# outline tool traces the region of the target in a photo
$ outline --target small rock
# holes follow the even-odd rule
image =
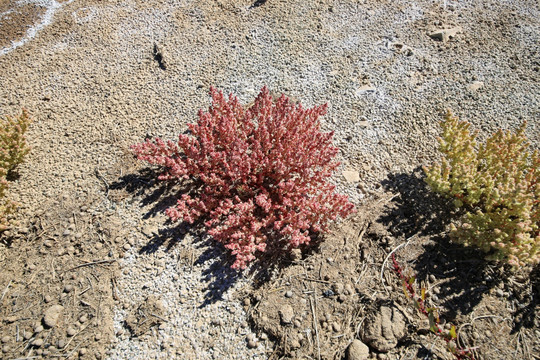
[[[334,292],[335,293],[339,295],[343,293],[344,291],[344,287],[343,283],[336,283],[332,285],[332,289]]]
[[[357,171],[343,171],[342,174],[345,179],[348,183],[358,182],[360,179],[359,172]]]
[[[25,340],[29,340],[32,336],[32,333],[29,331],[24,331],[23,333],[23,337]]]
[[[88,319],[86,315],[82,315],[79,319],[80,324],[81,323],[85,323]]]
[[[38,334],[40,333],[44,330],[43,326],[39,325],[38,325],[34,327],[34,334]]]
[[[252,349],[257,347],[258,345],[258,343],[254,340],[249,340],[247,343],[248,348],[251,348]]]
[[[361,341],[357,339],[354,339],[348,347],[346,351],[346,359],[349,360],[368,360],[369,358],[369,347]]]
[[[431,38],[445,42],[446,42],[450,39],[456,36],[456,34],[461,32],[462,28],[458,26],[450,29],[440,29],[433,32],[429,34]]]
[[[291,348],[296,349],[300,348],[301,345],[299,341],[295,339],[294,339],[292,340],[291,340],[290,344]]]
[[[37,339],[32,342],[32,345],[37,347],[41,347],[42,346],[44,342],[43,339],[39,338],[41,339]]]
[[[62,235],[65,236],[69,236],[71,233],[72,232],[68,229],[66,229],[63,233]]]
[[[347,296],[344,294],[342,294],[338,296],[338,301],[341,303],[345,303],[343,302],[347,301]]]
[[[495,293],[496,293],[496,295],[500,297],[504,297],[504,291],[502,289],[498,288]]]
[[[356,89],[355,94],[358,96],[362,95],[369,92],[373,92],[376,90],[375,87],[372,86],[368,84],[366,84]]]
[[[4,345],[2,348],[2,350],[4,353],[8,353],[11,349],[10,349],[9,345]]]
[[[65,347],[66,343],[66,341],[62,339],[60,339],[59,341],[58,339],[57,345],[58,349],[61,349]]]
[[[50,303],[52,300],[52,296],[48,295],[45,295],[44,300],[46,303]]]
[[[467,86],[467,89],[471,91],[476,91],[483,87],[484,85],[484,83],[480,81],[476,81],[471,84]]]
[[[294,321],[294,325],[296,328],[300,328],[301,326],[301,322],[298,320],[296,320]]]
[[[81,348],[79,351],[79,355],[82,356],[83,356],[87,353],[87,349],[85,348]]]
[[[291,324],[293,320],[294,315],[294,311],[291,305],[286,304],[281,307],[279,311],[280,318],[282,323],[285,324]]]
[[[73,327],[69,326],[66,331],[67,335],[70,336],[70,337],[75,335],[76,334],[76,330]]]
[[[247,298],[244,298],[243,302],[245,306],[250,306],[251,302],[250,299],[246,297]]]
[[[290,298],[293,296],[293,292],[290,290],[288,290],[287,292],[286,290],[285,297]]]
[[[141,231],[144,235],[145,235],[150,238],[158,234],[158,229],[156,226],[152,225],[145,225]]]
[[[65,293],[69,293],[74,289],[73,285],[69,284],[67,285],[65,285],[64,290]]]
[[[3,342],[1,343],[6,343],[10,341],[11,340],[9,336],[3,336],[1,340]]]
[[[337,322],[333,322],[335,323],[332,323],[332,328],[335,332],[339,332],[341,331],[341,327]]]
[[[264,341],[268,339],[268,335],[265,333],[261,333],[259,337],[260,339]]]
[[[323,296],[327,297],[331,297],[335,295],[335,293],[331,290],[328,289],[323,291]]]
[[[50,307],[49,307],[45,312],[43,320],[44,324],[48,327],[51,328],[57,325],[58,320],[64,309],[64,307],[60,305],[54,305]]]
[[[123,246],[123,249],[127,251],[127,250],[131,249],[131,245],[129,243],[125,243]]]

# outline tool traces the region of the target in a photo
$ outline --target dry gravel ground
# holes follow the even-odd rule
[[[0,252],[0,334],[2,358],[170,358],[193,359],[342,358],[349,343],[356,337],[370,343],[370,357],[383,359],[452,358],[401,294],[398,280],[383,263],[390,250],[407,243],[396,253],[431,291],[430,301],[441,310],[443,321],[458,324],[464,346],[474,346],[477,359],[540,359],[538,268],[510,275],[504,268],[481,260],[481,254],[450,244],[444,231],[448,217],[424,186],[417,168],[435,159],[437,124],[448,107],[486,135],[501,127],[509,130],[528,120],[527,133],[534,147],[539,145],[540,103],[539,4],[532,0],[483,1],[419,0],[303,0],[27,1],[0,0],[0,114],[14,114],[27,107],[34,120],[27,137],[33,149],[12,183],[9,196],[20,202],[20,227],[3,234]],[[304,105],[330,104],[322,126],[335,132],[335,144],[340,147],[343,169],[358,172],[360,180],[348,182],[338,173],[334,180],[359,208],[359,214],[341,224],[315,248],[264,273],[261,268],[240,275],[228,270],[229,258],[197,229],[179,228],[167,222],[161,211],[174,201],[174,191],[155,182],[155,173],[134,161],[128,146],[149,136],[173,138],[196,119],[196,110],[209,106],[208,90],[211,85],[233,93],[249,104],[263,85],[300,100]],[[398,323],[389,333],[377,333],[377,321]]]

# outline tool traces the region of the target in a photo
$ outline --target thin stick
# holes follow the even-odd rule
[[[3,290],[2,296],[0,300],[0,304],[2,303],[4,298],[7,293],[8,290],[10,286],[13,281],[14,280],[10,280],[4,291]]]
[[[309,281],[317,282],[327,284],[331,284],[331,282],[317,279],[314,279],[306,277],[302,277],[301,279]]]
[[[314,326],[316,337],[318,352],[318,360],[322,359],[321,358],[320,349],[320,345],[318,329],[318,324],[317,326],[318,321],[315,310],[314,303],[315,296],[313,296],[313,301],[310,297],[310,303],[312,311],[313,320],[314,322]]]
[[[151,313],[151,316],[153,316],[163,321],[168,323],[169,321],[158,315],[153,313]]]
[[[394,253],[401,248],[407,246],[410,242],[416,235],[412,235],[409,239],[408,238],[406,243],[403,243],[399,245],[388,254],[383,262],[381,269],[380,276],[381,281],[384,288],[387,293],[389,293],[384,281],[384,272],[386,264],[388,260],[392,255]]]
[[[66,272],[74,270],[82,267],[94,265],[108,263],[112,263],[118,261],[115,259],[111,259],[109,260],[102,260],[81,264],[65,271],[63,272]]]

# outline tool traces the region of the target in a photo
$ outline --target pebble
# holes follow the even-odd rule
[[[50,328],[56,326],[59,319],[64,309],[64,307],[60,305],[53,305],[46,310],[44,316],[43,321],[46,326]]]
[[[34,334],[38,334],[44,330],[43,326],[39,325],[38,325],[34,327]]]
[[[354,339],[350,344],[347,349],[346,352],[346,359],[349,360],[365,360],[369,359],[369,347],[361,341],[357,339]]]
[[[502,289],[498,288],[495,292],[497,296],[502,297],[504,297],[504,291]]]
[[[28,331],[24,331],[23,333],[23,337],[25,340],[29,340],[32,336],[32,333]]]
[[[285,297],[290,298],[293,296],[293,292],[290,290],[288,290],[287,292],[286,290]]]
[[[70,327],[72,326],[68,327],[66,332],[69,337],[70,335],[70,337],[75,335],[76,334],[76,330],[72,327]]]
[[[32,342],[32,345],[37,347],[41,347],[42,346],[44,342],[43,339],[39,338],[41,339],[37,339]]]
[[[287,304],[285,304],[280,308],[279,313],[281,321],[284,324],[291,324],[294,316],[294,311],[291,305]]]
[[[333,283],[332,289],[334,292],[335,293],[339,295],[344,293],[344,287],[343,283],[335,283],[334,285]]]
[[[66,346],[66,341],[64,339],[60,339],[59,341],[58,339],[57,345],[58,349],[60,349],[64,348],[65,344]]]
[[[254,340],[249,340],[247,343],[248,348],[252,349],[257,347],[258,345],[258,343]]]
[[[341,331],[341,327],[337,322],[333,322],[335,323],[332,323],[332,328],[335,332],[339,332]]]
[[[9,345],[5,345],[2,347],[2,351],[5,353],[9,352],[10,350],[10,349]]]
[[[1,340],[3,342],[1,343],[6,343],[10,341],[11,340],[9,336],[3,336]]]
[[[127,250],[131,249],[131,245],[129,243],[125,243],[123,246],[123,249],[127,251]]]
[[[64,291],[66,293],[70,293],[74,288],[74,286],[70,284],[66,285],[65,284]]]
[[[46,303],[50,303],[52,300],[52,296],[48,295],[45,295],[44,300]]]
[[[359,171],[343,171],[342,174],[345,179],[348,183],[352,183],[360,181]]]
[[[295,339],[294,339],[292,340],[291,340],[290,344],[291,348],[296,349],[300,348],[301,345],[299,341]]]

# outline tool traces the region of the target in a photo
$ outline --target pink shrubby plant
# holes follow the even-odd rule
[[[178,142],[164,141],[158,138],[134,145],[132,149],[139,159],[161,166],[167,170],[158,178],[162,180],[192,179],[202,184],[196,197],[186,194],[182,195],[175,206],[165,210],[172,221],[182,220],[191,223],[204,216],[204,223],[210,235],[229,249],[236,258],[232,267],[243,269],[260,253],[265,252],[270,242],[286,240],[285,251],[310,242],[310,232],[321,232],[326,230],[329,222],[339,216],[345,217],[354,211],[354,207],[344,195],[335,194],[335,187],[326,181],[340,163],[333,160],[339,150],[331,145],[332,133],[321,133],[319,117],[326,113],[327,104],[304,110],[301,104],[296,105],[283,95],[275,101],[270,94],[268,89],[264,87],[251,107],[245,109],[231,93],[228,99],[218,90],[211,88],[212,104],[207,113],[200,110],[197,124],[188,124],[191,133],[179,135]]]

